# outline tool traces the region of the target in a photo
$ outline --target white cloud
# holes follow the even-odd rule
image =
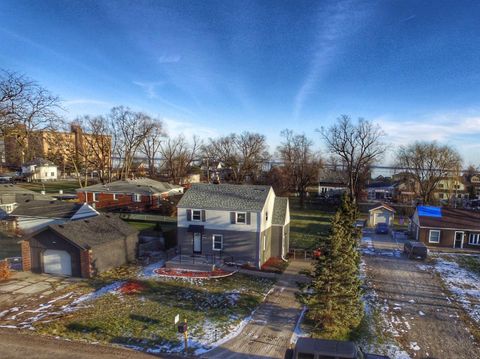
[[[351,35],[357,31],[360,27],[366,23],[366,16],[367,12],[365,8],[359,8],[355,2],[347,1],[332,2],[319,12],[317,34],[314,46],[315,50],[312,57],[312,62],[307,74],[301,86],[294,99],[293,118],[298,120],[307,99],[314,91],[316,86],[321,79],[327,72],[338,56],[343,42]]]
[[[156,91],[157,87],[164,85],[164,81],[149,82],[133,81],[134,84],[142,88],[146,94],[148,98],[155,98],[158,96],[157,95]]]
[[[381,116],[372,120],[380,125],[386,134],[385,142],[392,145],[389,149],[389,158],[399,146],[408,144],[417,141],[436,141],[454,146],[462,155],[467,163],[471,162],[476,163],[480,161],[480,156],[478,152],[480,144],[471,139],[474,137],[480,138],[480,113],[472,113],[468,111],[466,112],[438,113],[421,115],[416,118],[397,118],[390,116]]]
[[[188,120],[182,120],[170,118],[162,118],[169,136],[173,136],[184,135],[188,139],[194,138],[192,136],[197,136],[202,139],[206,140],[210,137],[215,137],[219,135],[219,134],[215,129],[205,126],[187,121]]]
[[[177,63],[181,61],[182,57],[179,55],[166,55],[164,54],[158,58],[158,62],[162,64],[166,64]]]

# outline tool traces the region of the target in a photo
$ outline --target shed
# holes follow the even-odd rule
[[[22,241],[22,253],[24,270],[30,270],[34,272],[88,278],[108,270],[122,265],[134,260],[137,254],[138,240],[138,231],[127,224],[118,217],[113,215],[100,215],[92,218],[68,222],[63,224],[52,224],[29,236],[26,240]]]
[[[396,212],[393,208],[385,204],[380,205],[375,207],[369,210],[369,226],[373,227],[380,223],[385,223],[389,226],[393,224],[394,216]]]

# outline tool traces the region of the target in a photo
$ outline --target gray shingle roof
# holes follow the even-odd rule
[[[0,184],[0,203],[5,204],[17,202],[15,203],[22,203],[27,201],[36,200],[54,200],[54,198],[49,196],[45,195],[11,184]]]
[[[64,218],[68,219],[72,217],[82,206],[82,204],[73,202],[53,201],[36,200],[32,200],[21,204],[10,214],[13,216],[38,217],[41,218]]]
[[[184,208],[212,209],[227,210],[261,211],[265,204],[271,186],[251,185],[213,184],[204,184],[196,183],[186,192],[178,203],[177,207]]]
[[[274,203],[274,207],[272,219],[272,224],[275,225],[284,225],[286,220],[286,216],[288,204],[288,198],[286,197],[276,197]]]
[[[32,160],[25,163],[24,162],[24,166],[36,165],[39,166],[57,166],[52,162],[43,158],[36,158]]]
[[[120,193],[131,194],[136,193],[138,194],[149,195],[165,193],[176,189],[180,189],[183,187],[165,182],[161,182],[146,178],[142,178],[140,179],[134,179],[120,180],[105,184],[99,184],[77,189],[76,192],[82,192],[86,191],[90,192],[113,193]]]
[[[117,216],[110,214],[108,215],[101,215],[87,219],[68,222],[64,224],[58,224],[50,225],[46,228],[52,231],[67,239],[81,248],[86,249],[92,248],[109,242],[122,240],[128,236],[138,233],[138,231],[126,223]]]

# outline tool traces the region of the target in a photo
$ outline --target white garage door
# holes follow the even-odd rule
[[[43,255],[44,271],[45,273],[63,275],[70,276],[72,275],[71,262],[71,258],[68,252],[59,250],[49,250],[51,249],[45,251]]]
[[[379,212],[374,214],[374,223],[375,225],[379,223],[385,223],[390,224],[390,216],[388,213],[384,212]]]

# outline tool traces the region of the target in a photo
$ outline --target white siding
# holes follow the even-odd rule
[[[17,226],[20,231],[24,234],[29,234],[46,227],[52,224],[59,224],[66,223],[68,219],[61,219],[43,218],[21,217],[17,217],[16,222],[17,220]]]
[[[182,227],[186,228],[190,225],[202,225],[209,229],[240,231],[257,232],[258,230],[258,212],[251,212],[251,221],[250,225],[244,224],[231,224],[230,219],[230,212],[233,211],[225,210],[226,211],[218,210],[206,210],[206,222],[198,221],[187,221],[186,208],[178,208],[177,214],[178,222],[178,227]],[[245,211],[237,211],[240,212],[247,212]]]
[[[272,223],[273,212],[275,199],[275,194],[272,188],[270,188],[270,190],[266,200],[264,208],[262,210],[261,214],[262,222],[261,220],[260,232],[262,232],[270,227],[271,227]],[[266,220],[266,214],[268,211],[268,220]]]
[[[84,203],[80,208],[71,218],[71,220],[77,220],[79,219],[91,217],[99,215],[100,214],[96,210],[86,203]]]

